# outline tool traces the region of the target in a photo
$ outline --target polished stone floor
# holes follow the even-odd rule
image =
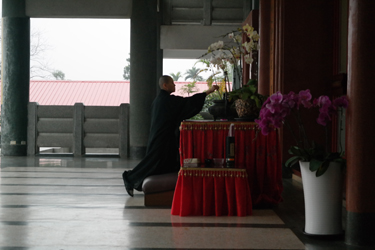
[[[126,169],[131,169],[139,162],[135,160],[122,160],[115,156],[102,156],[80,157],[58,156],[16,157],[0,157],[0,250],[27,249],[91,249],[131,249],[135,250],[148,249],[262,249],[270,250],[279,249],[307,249],[311,250],[338,249],[358,250],[367,248],[357,248],[345,245],[343,238],[331,239],[318,239],[305,236],[302,232],[304,222],[302,189],[300,181],[293,179],[284,179],[284,202],[273,208],[263,209],[255,209],[252,216],[244,217],[187,217],[171,216],[169,208],[146,208],[143,204],[143,194],[137,191],[134,198],[128,196],[125,192],[120,174]]]

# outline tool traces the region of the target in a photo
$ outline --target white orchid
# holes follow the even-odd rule
[[[237,58],[235,59],[240,59],[242,52],[240,48],[236,47],[235,47],[230,50],[232,54],[232,57]]]
[[[243,26],[242,29],[245,33],[247,33],[248,36],[253,33],[254,29],[253,27],[248,25],[249,24],[247,24]]]
[[[253,62],[253,58],[248,54],[244,56],[244,59],[247,64],[251,64]]]
[[[230,64],[236,68],[236,77],[242,84],[242,68],[242,63],[251,64],[253,63],[253,56],[258,49],[259,51],[259,34],[252,27],[247,24],[240,28],[223,36],[223,38],[229,39],[229,42],[219,41],[211,44],[208,49],[208,52],[201,57],[211,54],[211,58],[208,60],[202,60],[213,74],[210,76],[211,82],[217,76],[218,72],[215,72],[215,69],[220,72],[227,74],[231,67]],[[243,42],[243,37],[245,39]]]
[[[242,36],[240,35],[236,35],[234,39],[234,40],[236,43],[240,43],[242,40]]]
[[[208,51],[211,52],[213,51],[222,49],[224,47],[224,43],[223,41],[220,41],[213,43],[209,46]]]
[[[222,41],[218,41],[217,44],[218,49],[222,49],[224,46],[224,42]]]
[[[257,32],[258,31],[253,31],[251,35],[249,36],[250,40],[251,38],[252,40],[257,42],[258,41],[260,36],[259,35]]]

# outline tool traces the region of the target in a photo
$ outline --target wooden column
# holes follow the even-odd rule
[[[334,19],[333,15],[334,9],[333,1],[319,0],[293,1],[294,0],[267,0],[261,2],[261,20],[266,19],[267,24],[261,23],[261,39],[265,39],[262,34],[268,33],[272,42],[266,41],[266,45],[271,46],[274,50],[272,54],[266,49],[261,47],[260,62],[260,80],[262,92],[267,92],[267,87],[270,94],[280,91],[285,94],[293,91],[297,93],[302,90],[309,89],[314,97],[322,95],[328,95],[332,83],[334,55],[332,46],[334,41],[333,25]],[[318,144],[325,144],[325,135],[324,128],[316,123],[317,113],[307,112],[302,114],[307,132]],[[284,129],[282,137],[283,163],[291,156],[288,152],[288,149],[295,144],[292,136],[288,129]],[[263,4],[266,9],[262,9]]]
[[[260,94],[264,95],[268,95],[273,94],[269,91],[273,82],[274,62],[274,8],[273,10],[274,5],[273,0],[261,0],[260,3],[260,11],[259,16],[260,22],[259,29],[260,39],[259,43],[260,47],[259,54],[259,77],[258,90]]]
[[[373,104],[375,89],[374,81],[375,77],[375,48],[373,44],[375,37],[373,30],[373,24],[375,20],[375,1],[371,0],[349,0],[348,50],[348,88],[349,106],[347,114],[347,183],[346,187],[347,211],[348,211],[346,233],[346,242],[351,245],[368,246],[375,246],[375,190],[374,186],[375,172],[374,161],[373,157],[375,148],[375,122],[373,109]]]

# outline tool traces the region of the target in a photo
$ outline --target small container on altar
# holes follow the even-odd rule
[[[214,167],[217,168],[223,168],[224,166],[224,158],[213,158]]]
[[[196,158],[188,158],[184,159],[183,163],[183,167],[199,167],[200,163],[200,159]]]
[[[235,164],[235,145],[234,128],[234,124],[232,123],[229,128],[229,132],[227,137],[226,138],[226,167],[229,168],[234,168]]]

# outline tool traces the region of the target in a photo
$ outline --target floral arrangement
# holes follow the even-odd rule
[[[210,45],[208,48],[208,51],[205,55],[212,53],[210,61],[213,65],[224,70],[227,66],[227,62],[233,65],[238,65],[241,56],[244,56],[245,62],[250,65],[253,61],[253,60],[250,54],[251,52],[259,49],[259,45],[258,43],[259,39],[259,35],[255,29],[247,24],[236,31],[223,35],[236,44],[234,47],[232,43],[224,43],[223,41],[219,41]],[[249,41],[242,43],[242,35],[245,33]],[[225,53],[224,51],[228,51],[230,53]]]
[[[331,161],[340,162],[344,167],[347,162],[343,158],[344,152],[341,146],[340,140],[340,152],[328,152],[328,131],[327,124],[331,121],[333,116],[335,116],[340,112],[340,119],[342,119],[343,110],[348,107],[348,101],[345,95],[331,101],[328,96],[323,95],[313,100],[309,89],[298,92],[298,94],[291,92],[288,94],[282,94],[278,92],[272,95],[264,102],[260,111],[260,117],[255,121],[259,126],[263,135],[267,135],[273,127],[278,128],[285,124],[291,132],[295,141],[296,145],[291,147],[288,152],[294,156],[287,160],[285,165],[289,167],[300,161],[310,161],[310,169],[312,172],[316,171],[316,177],[320,176],[325,173]],[[325,127],[326,133],[326,143],[325,147],[316,145],[314,141],[310,141],[306,133],[300,113],[303,108],[310,109],[315,108],[319,108],[319,114],[316,120],[317,123]],[[294,132],[286,116],[293,115],[298,126],[298,130]],[[339,121],[340,130],[342,130],[342,120]]]
[[[208,59],[203,59],[198,61],[205,64],[206,68],[200,71],[210,71],[212,73],[207,80],[208,86],[211,87],[214,82],[220,85],[220,90],[219,92],[221,96],[226,92],[231,91],[231,87],[229,83],[228,74],[233,69],[233,73],[242,85],[242,65],[241,58],[243,57],[247,64],[251,64],[253,60],[251,53],[259,49],[259,35],[255,29],[247,24],[235,31],[226,34],[221,37],[227,38],[227,42],[221,41],[215,42],[208,47],[208,51],[200,57],[205,57],[210,54],[212,58]],[[242,43],[243,34],[246,34],[247,40],[246,42]],[[224,76],[219,76],[222,72]]]

